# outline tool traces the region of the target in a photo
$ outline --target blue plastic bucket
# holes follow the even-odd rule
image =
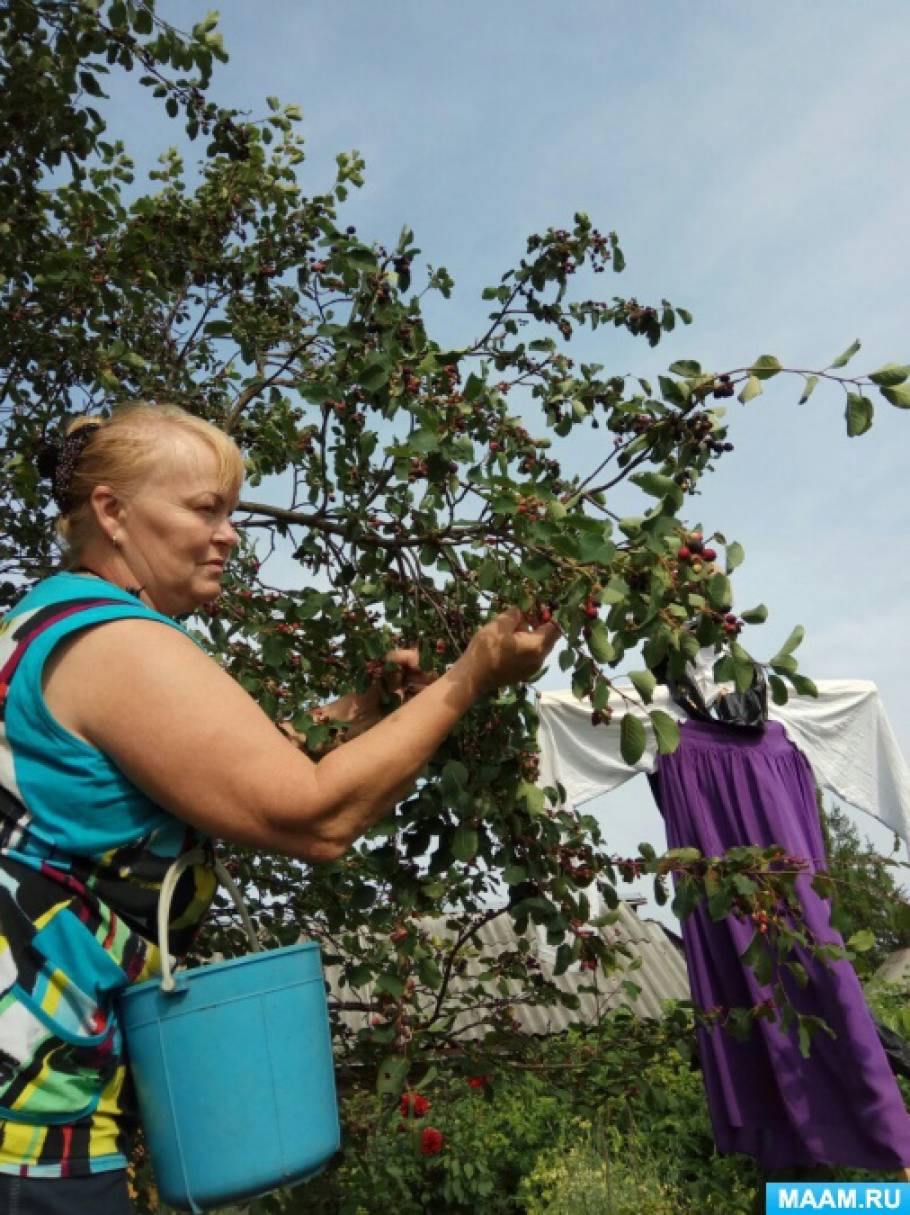
[[[163,963],[163,978],[136,985],[120,994],[119,1011],[142,1121],[160,1196],[170,1206],[199,1213],[304,1180],[320,1171],[339,1147],[340,1138],[327,1007],[318,945],[305,943],[216,963],[172,976],[167,951],[167,918],[172,890],[182,869],[199,860],[181,856],[163,885],[158,917]],[[241,909],[249,934],[253,931],[238,891],[220,864],[215,870]]]

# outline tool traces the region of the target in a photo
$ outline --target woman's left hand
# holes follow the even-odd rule
[[[398,669],[394,671],[387,671],[382,678],[382,684],[386,691],[398,695],[402,702],[406,701],[434,682],[438,676],[434,673],[423,670],[420,666],[419,652],[417,647],[391,650],[385,656],[385,664],[394,664]]]

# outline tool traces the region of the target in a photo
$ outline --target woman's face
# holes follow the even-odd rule
[[[213,449],[201,438],[175,430],[155,438],[161,449],[161,457],[138,490],[120,505],[116,548],[158,611],[175,617],[193,611],[219,594],[224,563],[239,539],[229,517],[236,506],[240,487],[227,491],[219,483],[219,461]]]

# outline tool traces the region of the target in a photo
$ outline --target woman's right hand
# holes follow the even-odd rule
[[[470,667],[483,695],[508,685],[527,681],[539,670],[560,636],[560,630],[554,622],[535,626],[519,608],[510,608],[477,631],[471,639],[461,661]]]

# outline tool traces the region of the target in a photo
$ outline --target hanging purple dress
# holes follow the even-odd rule
[[[856,974],[847,961],[835,962],[829,969],[800,949],[796,955],[809,973],[808,987],[790,991],[798,1012],[820,1016],[837,1033],[835,1040],[821,1032],[812,1037],[810,1058],[802,1058],[796,1039],[768,1020],[757,1020],[750,1039],[741,1043],[721,1028],[698,1030],[700,1052],[716,1145],[722,1153],[747,1152],[766,1170],[826,1163],[889,1171],[910,1164],[910,1119],[879,1040]],[[651,785],[665,821],[669,848],[696,846],[705,856],[719,855],[736,845],[782,845],[790,855],[808,859],[810,872],[826,867],[813,775],[807,760],[789,741],[780,723],[768,722],[763,733],[689,719],[681,728],[681,744],[675,753],[661,758]],[[699,1008],[754,1006],[772,994],[739,959],[753,937],[752,921],[712,920],[702,904],[683,923],[683,941],[693,999]],[[807,925],[819,940],[843,943],[829,923],[829,904],[812,891],[810,875],[796,880]]]

